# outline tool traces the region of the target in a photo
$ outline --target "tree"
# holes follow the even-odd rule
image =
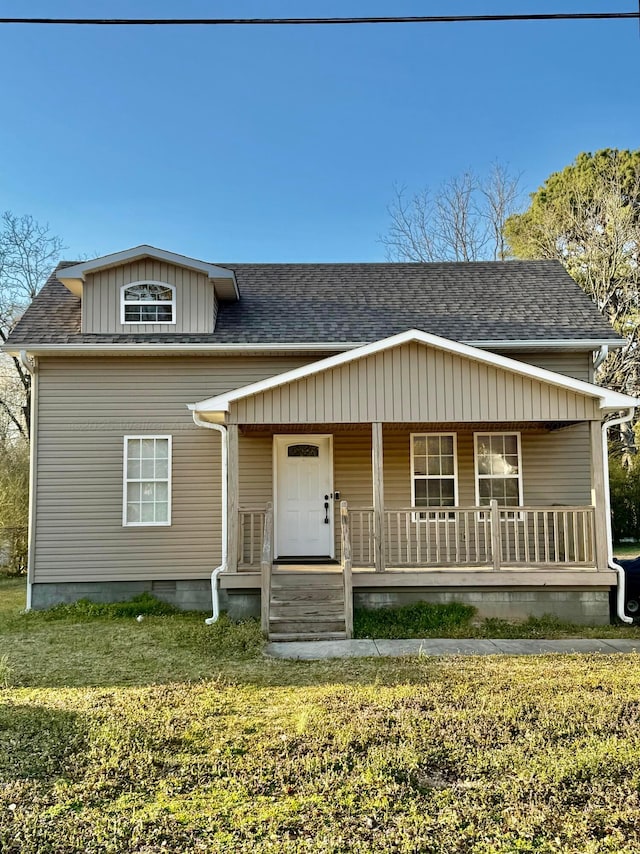
[[[405,187],[396,187],[394,199],[388,208],[391,223],[387,234],[380,237],[389,260],[422,262],[447,261],[504,260],[507,250],[504,234],[504,223],[516,208],[520,194],[519,186],[520,176],[513,176],[505,166],[496,163],[492,166],[488,177],[482,180],[470,170],[446,181],[434,193],[427,187],[408,198]]]
[[[630,341],[625,348],[613,352],[604,363],[599,376],[601,382],[617,390],[637,396],[640,391],[640,151],[604,149],[595,153],[580,153],[573,163],[560,172],[553,173],[531,197],[530,207],[524,212],[512,215],[506,222],[504,232],[510,253],[520,258],[554,258],[560,260],[570,274],[592,299],[618,332]]]
[[[30,215],[17,216],[7,210],[0,218],[0,343],[4,343],[18,319],[43,284],[64,247],[61,239],[50,232],[49,226],[40,224]],[[14,431],[26,439],[29,435],[29,421],[31,377],[18,358],[6,359],[0,366],[0,434]]]

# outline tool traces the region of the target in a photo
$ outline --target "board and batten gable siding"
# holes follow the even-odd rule
[[[206,578],[221,559],[220,515],[221,507],[220,439],[218,432],[196,427],[185,405],[299,366],[305,358],[254,357],[106,358],[44,358],[39,360],[36,483],[36,514],[34,582]],[[171,435],[173,444],[172,523],[167,527],[122,527],[124,435]]]
[[[213,283],[204,274],[185,268],[149,259],[114,267],[88,275],[83,288],[82,307],[82,333],[108,334],[113,333],[210,333],[214,332],[217,304]],[[166,283],[175,286],[175,324],[121,324],[121,286],[139,281],[150,281]]]
[[[408,343],[236,401],[231,406],[229,422],[242,424],[402,422],[567,421],[599,418],[598,401],[562,388],[418,343]]]
[[[593,383],[594,377],[592,351],[562,351],[558,352],[536,351],[514,354],[510,351],[495,350],[500,354],[544,369],[556,372],[581,381]]]

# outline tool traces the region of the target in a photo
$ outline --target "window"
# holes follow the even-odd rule
[[[123,526],[147,526],[170,525],[171,521],[171,436],[127,436],[124,441],[124,477]]]
[[[412,507],[443,507],[456,506],[458,500],[456,434],[411,434]],[[415,514],[415,521],[433,519],[450,518],[452,514],[432,513]]]
[[[475,437],[476,497],[479,506],[488,505],[492,499],[496,499],[499,506],[517,506],[522,504],[522,474],[519,433],[477,433]]]
[[[175,323],[175,288],[171,285],[158,282],[145,281],[124,286],[121,291],[122,296],[121,311],[121,323]]]
[[[319,447],[315,445],[301,444],[296,445],[292,445],[288,447],[288,457],[319,457]]]

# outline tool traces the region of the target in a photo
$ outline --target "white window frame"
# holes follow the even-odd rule
[[[411,490],[411,506],[416,508],[415,484],[416,478],[422,480],[432,480],[453,479],[454,485],[454,507],[458,506],[459,501],[458,488],[458,465],[457,432],[420,432],[418,433],[410,433],[410,468]],[[443,437],[441,436],[451,437],[453,441],[453,450],[454,470],[453,475],[416,475],[414,468],[414,438],[419,437],[427,438],[432,437]],[[455,515],[446,512],[448,507],[443,505],[442,508],[434,507],[426,507],[412,514],[412,521],[416,522],[431,523],[442,521],[455,521]],[[445,518],[440,518],[436,515],[429,517],[430,513],[442,513]]]
[[[482,431],[474,432],[474,472],[475,486],[476,506],[489,509],[489,505],[481,505],[480,500],[479,489],[480,479],[516,479],[518,483],[518,503],[520,507],[524,504],[523,495],[522,441],[520,431],[506,431]],[[516,436],[517,440],[518,460],[518,475],[481,475],[478,470],[478,436]],[[516,515],[514,507],[512,516],[506,518],[515,518],[522,519],[522,514]]]
[[[121,325],[176,325],[176,287],[170,283],[148,279],[144,279],[122,285],[120,289],[120,307]],[[161,321],[129,321],[125,320],[125,305],[134,306],[147,306],[151,305],[162,306],[171,305],[172,317],[170,321],[165,320]],[[166,289],[170,289],[172,293],[172,297],[171,301],[154,301],[150,302],[146,300],[129,301],[125,301],[125,294],[127,289],[140,285],[157,285]]]
[[[123,446],[123,500],[122,523],[123,527],[166,527],[171,526],[172,512],[172,436],[164,434],[141,434],[139,435],[125,435]],[[167,521],[157,522],[139,522],[129,521],[127,516],[128,502],[128,483],[134,483],[151,482],[156,483],[167,482]],[[168,455],[167,478],[155,478],[151,480],[147,478],[129,478],[128,473],[128,445],[131,440],[144,440],[144,439],[167,440],[168,444]]]

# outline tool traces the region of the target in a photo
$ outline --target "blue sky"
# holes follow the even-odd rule
[[[387,207],[396,181],[412,189],[433,186],[469,168],[483,174],[496,159],[521,173],[524,190],[533,191],[551,172],[566,166],[581,150],[640,147],[640,33],[637,21],[599,22],[460,24],[337,27],[175,28],[0,27],[0,209],[31,213],[65,238],[67,257],[108,253],[144,242],[214,261],[383,260],[385,250],[376,240],[388,225]],[[301,0],[216,2],[205,0],[0,0],[0,15],[161,17],[483,13],[541,11],[638,10],[636,0],[529,0],[431,0]]]

